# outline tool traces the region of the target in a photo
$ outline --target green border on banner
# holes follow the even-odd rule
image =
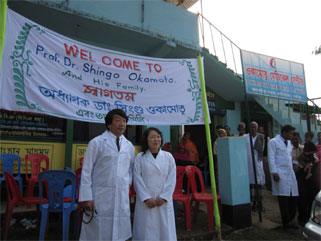
[[[12,62],[12,67],[14,83],[14,89],[16,101],[16,105],[26,107],[30,110],[36,110],[43,113],[50,115],[57,116],[64,118],[70,119],[74,119],[76,117],[60,113],[59,114],[50,112],[42,109],[40,105],[36,103],[29,103],[26,96],[25,87],[24,82],[26,77],[32,77],[28,70],[35,64],[30,60],[31,50],[26,49],[26,45],[30,31],[34,28],[39,34],[43,34],[48,33],[37,25],[34,24],[32,25],[26,22],[25,22],[23,26],[16,39],[16,44],[10,58]],[[192,124],[200,120],[202,108],[201,91],[200,85],[197,78],[196,68],[192,65],[190,61],[185,60],[177,61],[174,62],[179,62],[182,66],[186,65],[190,74],[190,79],[186,79],[189,84],[189,88],[185,90],[190,93],[192,98],[192,101],[195,102],[195,112],[193,117],[188,117],[185,122]],[[88,121],[92,119],[82,118],[77,120]]]
[[[4,45],[5,39],[6,25],[7,7],[7,0],[1,0],[0,3],[0,70],[1,72],[2,57]]]

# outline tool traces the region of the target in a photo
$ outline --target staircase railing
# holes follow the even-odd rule
[[[231,40],[216,27],[206,18],[200,13],[198,13],[198,18],[200,33],[200,45],[205,48],[208,49],[211,54],[217,57],[219,61],[225,63],[227,67],[236,73],[242,75],[242,69],[240,51],[241,49]]]
[[[198,13],[198,18],[200,33],[200,45],[208,50],[211,54],[217,57],[219,61],[225,64],[229,69],[242,76],[241,49],[237,44],[236,44],[221,31],[215,26],[205,17],[200,13]],[[309,113],[312,118],[310,121],[315,127],[321,125],[321,110],[319,106],[314,102],[314,99],[308,99],[308,104],[312,106],[312,112]],[[292,101],[288,101],[287,105],[288,107],[288,116],[290,119],[290,110],[294,105],[299,106],[300,118],[300,122],[302,122],[304,115],[306,120],[306,104],[302,103],[296,103]],[[278,100],[278,111],[279,109],[281,100]],[[310,106],[309,112],[311,108]],[[268,102],[269,104],[269,97]]]

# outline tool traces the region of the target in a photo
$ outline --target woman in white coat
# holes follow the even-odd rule
[[[134,164],[134,168],[133,172],[134,184],[137,196],[134,218],[133,236],[132,240],[177,240],[173,203],[172,196],[175,188],[176,180],[176,168],[175,161],[171,153],[160,150],[163,141],[162,134],[157,128],[150,128],[146,129],[143,135],[142,151],[137,155]]]

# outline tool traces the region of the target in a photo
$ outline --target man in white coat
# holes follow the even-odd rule
[[[293,169],[292,160],[292,146],[290,140],[292,139],[295,128],[289,125],[285,125],[281,130],[281,135],[278,135],[270,141],[268,147],[270,172],[272,176],[272,195],[278,196],[278,200],[281,217],[284,230],[285,229],[297,229],[298,227],[293,223],[293,219],[295,218],[297,198],[298,194],[298,189],[296,177]]]
[[[135,151],[133,144],[122,135],[125,132],[128,119],[124,111],[117,109],[112,109],[106,116],[105,121],[107,130],[101,135],[96,137],[89,142],[84,159],[81,176],[81,183],[80,187],[79,200],[86,211],[83,216],[83,222],[80,236],[80,240],[128,240],[131,236],[131,228],[129,198],[129,188],[132,182],[132,169]]]
[[[266,211],[262,205],[263,195],[263,186],[265,183],[265,175],[263,165],[263,158],[264,144],[265,146],[264,140],[264,136],[258,132],[258,124],[254,121],[250,123],[252,139],[256,170],[257,182],[258,196],[256,195],[255,182],[254,168],[253,164],[251,147],[250,142],[250,134],[243,135],[246,140],[247,148],[248,170],[249,174],[250,192],[252,204],[252,211],[256,211],[258,207],[262,211]]]

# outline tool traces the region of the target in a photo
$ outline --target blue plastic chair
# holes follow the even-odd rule
[[[49,212],[62,213],[63,219],[63,233],[62,240],[68,240],[69,236],[69,221],[71,212],[77,210],[77,204],[75,203],[76,193],[76,178],[75,174],[69,171],[63,170],[48,170],[40,173],[38,178],[39,186],[39,191],[40,203],[42,203],[43,195],[43,188],[47,189],[48,195],[48,203],[40,205],[41,217],[41,223],[40,227],[39,240],[44,240],[46,229],[48,214]],[[64,196],[64,189],[67,184],[71,184],[71,198],[68,198],[68,201],[65,201]],[[77,215],[77,212],[74,213]]]
[[[1,153],[0,158],[3,162],[3,171],[0,178],[0,188],[1,186],[2,181],[5,181],[5,177],[4,172],[7,172],[12,175],[19,185],[20,192],[23,193],[23,181],[21,175],[20,177],[20,172],[21,160],[20,156],[19,156],[15,154],[2,154]],[[13,174],[13,170],[14,162],[17,161],[18,163],[17,170],[17,175],[14,176]]]

